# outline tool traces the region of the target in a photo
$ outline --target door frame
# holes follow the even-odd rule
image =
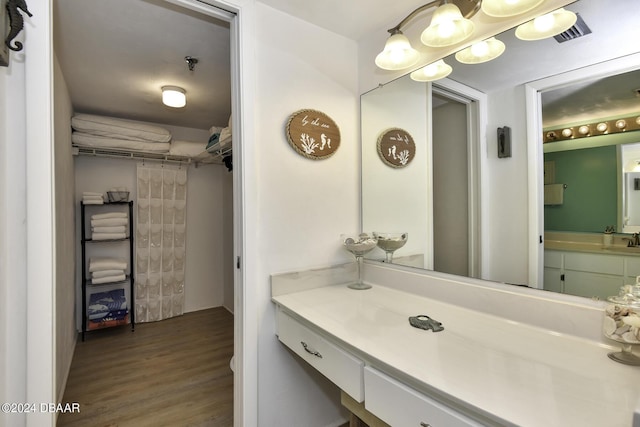
[[[26,299],[25,376],[25,402],[56,402],[56,346],[55,219],[53,111],[53,33],[52,22],[53,0],[42,3],[30,21],[24,59],[26,170],[26,265]],[[252,101],[254,97],[253,73],[255,62],[253,58],[255,2],[250,0],[164,0],[208,14],[216,14],[219,8],[235,15],[230,19],[232,92],[232,113],[234,165],[233,181],[234,213],[234,254],[239,266],[234,271],[234,350],[235,358],[234,381],[234,426],[257,426],[257,342],[258,335],[255,292],[246,289],[248,285],[257,281],[250,274],[256,261],[255,226],[256,222],[256,184],[253,150],[247,148],[254,131]],[[26,417],[26,426],[55,425],[55,413],[37,413]]]
[[[487,180],[482,173],[485,169],[486,156],[482,157],[481,153],[486,153],[487,101],[486,94],[452,80],[445,78],[430,85],[429,98],[430,102],[433,93],[449,98],[466,106],[467,115],[466,120],[467,131],[468,195],[469,216],[468,221],[468,263],[469,277],[480,278],[485,270],[483,252],[483,218],[484,220],[481,189],[485,188],[483,182]],[[429,116],[428,123],[433,123],[432,109],[430,105],[428,111]],[[429,146],[432,147],[433,139],[431,130],[428,131]],[[433,218],[431,218],[431,225],[433,228]],[[433,186],[432,178],[429,185]]]
[[[544,201],[543,172],[542,115],[541,92],[556,89],[569,85],[640,69],[640,52],[577,69],[525,84],[525,92],[527,132],[528,178],[528,202],[529,206],[528,235],[529,270],[528,275],[528,283],[530,287],[543,289],[544,249]]]

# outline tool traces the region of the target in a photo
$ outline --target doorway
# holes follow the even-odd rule
[[[237,15],[215,7],[215,6],[192,0],[177,0],[169,3],[177,3],[187,10],[216,18],[228,22],[231,35],[231,69],[232,103],[231,107],[234,126],[236,130],[233,141],[233,149],[234,153],[233,164],[232,182],[232,195],[224,194],[224,203],[233,204],[233,208],[230,221],[233,225],[227,229],[226,238],[233,240],[233,248],[226,256],[225,264],[229,265],[227,279],[230,275],[232,294],[237,289],[242,289],[242,272],[241,267],[236,268],[236,259],[242,251],[242,202],[239,173],[242,161],[240,137],[241,133],[239,123],[241,123],[239,99],[237,88],[239,84],[239,67],[240,55],[232,50],[238,49],[238,37],[239,27],[237,21]],[[231,295],[229,307],[236,315],[242,316],[242,308],[241,297]],[[241,341],[243,320],[239,319],[235,322],[234,331],[234,341]],[[242,353],[236,350],[237,357],[235,367],[236,374],[242,370]],[[236,422],[242,423],[242,407],[238,408],[236,402],[236,410],[240,416],[236,416]],[[242,396],[242,386],[235,387],[235,396]],[[164,0],[152,1],[149,3],[167,4]],[[58,339],[56,336],[54,346],[60,346]],[[235,348],[241,350],[242,346],[236,343]],[[61,379],[58,374],[58,388]],[[55,285],[59,287],[59,282]]]
[[[432,88],[432,126],[433,212],[434,270],[467,277],[479,277],[478,240],[478,201],[477,150],[478,138],[475,133],[477,128],[476,115],[477,103],[468,97],[434,84]]]

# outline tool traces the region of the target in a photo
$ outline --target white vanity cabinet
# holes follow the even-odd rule
[[[372,367],[365,367],[364,372],[365,396],[365,408],[387,423],[392,426],[453,427],[478,427],[483,426],[450,408],[409,387]]]
[[[364,362],[360,360],[305,326],[278,307],[277,314],[277,332],[279,340],[358,402],[362,402],[364,398],[363,373]]]
[[[633,255],[624,255],[605,253],[589,253],[566,251],[545,250],[544,265],[544,289],[574,295],[604,300],[608,296],[618,294],[620,287],[626,283],[635,283],[635,276],[640,274],[640,258]]]

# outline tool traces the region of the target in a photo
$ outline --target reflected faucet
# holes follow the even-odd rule
[[[640,233],[633,233],[631,238],[624,238],[622,239],[628,241],[627,246],[628,247],[640,247]]]

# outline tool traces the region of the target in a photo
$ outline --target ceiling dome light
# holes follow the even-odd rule
[[[180,87],[174,86],[163,86],[162,89],[162,103],[170,107],[177,108],[183,108],[186,104],[186,91]]]
[[[375,59],[375,64],[382,69],[391,70],[399,70],[407,68],[417,63],[419,59],[420,55],[418,51],[413,49],[407,37],[405,36],[399,31],[389,37],[382,52],[377,55]]]
[[[567,30],[574,25],[577,20],[577,15],[570,11],[561,8],[549,13],[538,17],[517,27],[515,34],[517,38],[527,41],[539,40],[552,37]]]
[[[409,77],[415,81],[422,82],[426,82],[438,80],[443,78],[449,75],[452,71],[452,67],[446,63],[441,59],[417,70],[412,72]]]
[[[455,56],[456,60],[465,64],[477,64],[487,62],[496,58],[502,54],[505,50],[505,43],[492,37],[489,39],[476,43],[471,46],[456,53]]]
[[[545,0],[483,0],[481,7],[482,11],[489,16],[502,18],[503,17],[509,17],[521,14],[529,11],[541,4]]]
[[[443,47],[453,45],[463,41],[470,37],[474,29],[474,25],[472,21],[463,17],[459,8],[453,4],[445,3],[438,7],[433,14],[430,25],[423,32],[421,36],[421,41],[426,45],[432,47]]]

